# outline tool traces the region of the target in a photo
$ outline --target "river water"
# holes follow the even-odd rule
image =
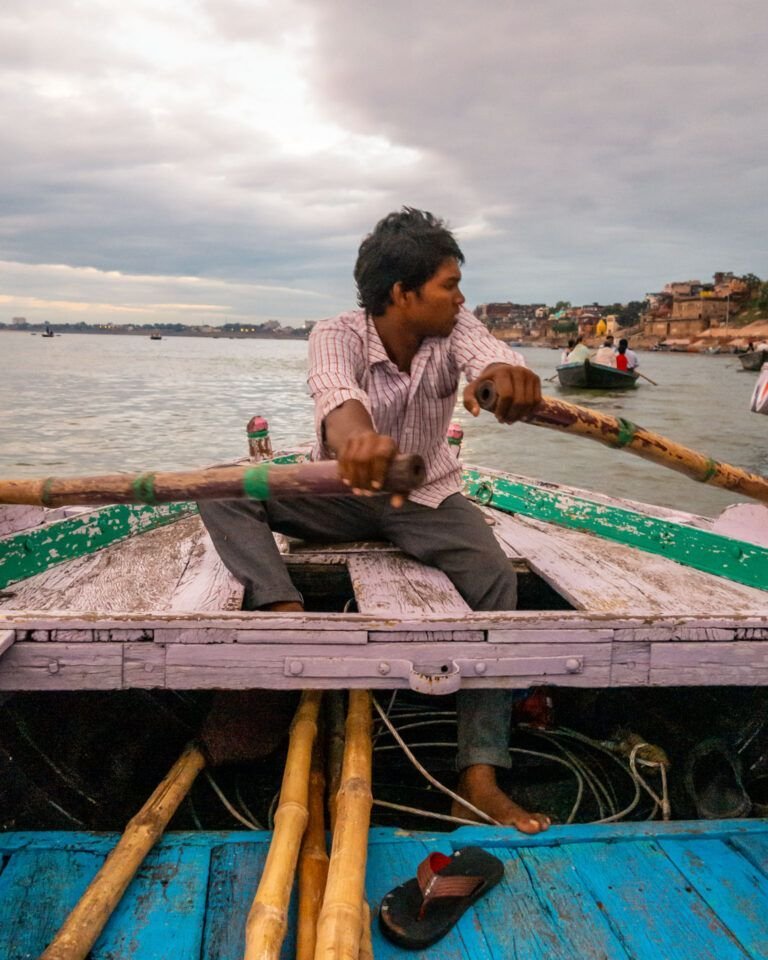
[[[307,341],[166,338],[155,342],[144,336],[70,334],[47,339],[21,332],[1,332],[0,337],[0,477],[18,477],[193,468],[246,454],[245,426],[252,415],[268,418],[275,448],[309,439],[313,428],[312,404],[305,386]],[[737,357],[681,354],[641,353],[641,370],[659,384],[644,383],[632,392],[561,392],[556,383],[544,383],[545,393],[629,419],[682,444],[757,473],[768,474],[768,419],[748,412],[756,374],[743,373]],[[500,426],[488,413],[475,420],[457,405],[456,418],[466,430],[462,456],[468,462],[713,516],[739,498],[591,441],[528,425]],[[520,349],[530,367],[543,378],[553,375],[560,351],[529,347]]]

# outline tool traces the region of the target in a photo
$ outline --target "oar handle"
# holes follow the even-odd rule
[[[590,438],[610,447],[624,449],[641,457],[684,474],[700,482],[707,483],[731,490],[768,504],[768,478],[747,472],[738,467],[718,461],[626,420],[545,396],[523,420],[528,423]],[[497,393],[493,381],[481,381],[474,392],[481,408],[493,411],[497,401]]]
[[[353,491],[341,480],[336,460],[288,464],[262,463],[180,472],[105,475],[88,477],[0,480],[0,503],[31,504],[53,507],[69,505],[94,505],[124,503],[158,504],[191,500],[242,499],[266,500],[292,498],[304,496],[329,496],[350,495]],[[396,456],[390,466],[382,493],[406,494],[423,483],[426,476],[424,461],[419,455]]]

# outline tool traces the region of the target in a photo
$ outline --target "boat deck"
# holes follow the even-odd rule
[[[191,504],[156,509],[121,506],[51,517],[24,507],[5,516],[6,534],[0,537],[0,690],[191,688],[407,687],[427,693],[451,692],[461,686],[525,686],[542,683],[589,687],[698,684],[768,685],[768,507],[743,504],[717,521],[564,487],[468,469],[467,492],[482,504],[492,530],[519,576],[520,600],[517,612],[472,613],[445,575],[383,544],[308,544],[276,537],[292,576],[308,603],[304,614],[276,614],[243,610],[243,588],[223,567]]]
[[[509,830],[480,827],[462,828],[451,834],[412,833],[381,828],[371,830],[368,853],[367,892],[374,917],[381,899],[392,887],[414,875],[418,863],[432,850],[446,852],[471,844],[482,846],[505,862],[503,881],[474,905],[439,944],[423,952],[404,951],[385,941],[374,922],[373,943],[377,960],[399,957],[481,960],[513,957],[525,960],[758,960],[768,955],[768,824],[759,820],[724,822],[555,827],[540,837],[526,837]],[[165,960],[171,944],[175,960],[241,960],[246,917],[266,856],[270,833],[168,833],[150,854],[96,944],[91,960]],[[112,835],[55,832],[0,834],[0,955],[6,960],[25,960],[39,956],[116,841]],[[295,954],[295,904],[282,955],[287,960]]]

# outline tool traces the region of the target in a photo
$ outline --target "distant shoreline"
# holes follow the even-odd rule
[[[232,333],[198,332],[193,330],[175,331],[166,331],[161,329],[145,330],[89,329],[80,329],[58,328],[53,325],[48,325],[55,336],[84,335],[126,336],[147,338],[159,334],[162,339],[188,337],[196,339],[264,339],[294,341],[307,341],[310,331],[298,330],[294,333],[282,333],[274,331],[265,332]],[[45,334],[47,326],[43,325],[39,327],[18,328],[0,327],[0,333],[16,333],[39,336]]]

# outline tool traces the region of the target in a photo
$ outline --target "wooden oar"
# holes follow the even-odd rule
[[[19,479],[0,480],[0,503],[43,505],[47,507],[125,503],[157,504],[189,500],[244,499],[262,500],[314,496],[334,496],[350,494],[351,490],[340,479],[336,460],[290,464],[259,463],[181,472],[147,472],[135,475],[125,474],[63,478]],[[419,486],[426,476],[423,460],[417,455],[400,455],[392,462],[382,493],[405,494]]]
[[[637,376],[643,377],[644,379],[653,385],[658,386],[659,384],[646,375],[639,371],[635,371]]]
[[[768,478],[745,471],[741,468],[720,462],[622,418],[618,418],[590,409],[577,406],[558,399],[544,397],[524,422],[594,439],[608,446],[626,450],[646,459],[684,474],[698,481],[730,490],[768,504]],[[486,381],[478,385],[476,392],[479,406],[492,412],[496,403],[496,392],[492,381]]]

